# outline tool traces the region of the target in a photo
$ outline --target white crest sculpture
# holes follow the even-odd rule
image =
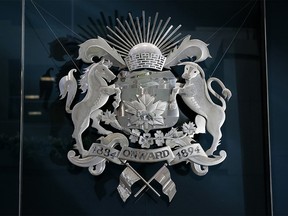
[[[121,175],[118,191],[124,202],[132,193],[131,186],[140,179],[144,184],[140,191],[133,196],[138,196],[147,186],[159,196],[161,195],[150,185],[150,181],[157,180],[163,187],[163,193],[167,195],[170,202],[176,193],[176,184],[172,181],[168,167],[183,162],[190,163],[193,171],[198,175],[205,175],[208,171],[208,167],[221,163],[226,157],[226,153],[223,149],[217,155],[216,151],[222,137],[221,128],[225,120],[226,99],[231,98],[231,93],[218,78],[211,77],[206,81],[204,72],[198,63],[211,57],[206,44],[200,40],[194,39],[189,35],[179,39],[181,33],[177,33],[181,26],[174,28],[172,25],[168,26],[170,19],[169,17],[163,25],[163,20],[158,20],[158,12],[155,17],[146,19],[144,11],[141,18],[134,18],[129,13],[129,19],[122,22],[117,18],[118,25],[113,28],[107,27],[110,33],[105,40],[100,37],[88,40],[80,44],[79,55],[78,59],[91,65],[85,69],[80,81],[80,89],[86,94],[83,99],[71,108],[78,86],[73,74],[77,71],[73,69],[59,81],[61,99],[66,98],[66,111],[71,114],[74,127],[72,136],[75,140],[75,150],[69,150],[68,155],[69,160],[74,164],[81,167],[88,167],[91,174],[100,175],[105,169],[107,161],[126,166]],[[130,165],[129,161],[140,163],[164,163],[157,173],[147,181]],[[180,112],[176,95],[180,95],[184,102],[196,115],[195,119],[190,119],[179,124]],[[98,134],[102,136],[87,149],[84,148],[82,134],[90,125],[97,129]],[[212,136],[213,140],[209,149],[204,150],[199,142],[194,140],[194,134],[206,133],[206,129]],[[182,77],[185,83],[180,83],[171,71],[172,65],[183,69]],[[211,86],[212,81],[219,84],[222,89],[222,96],[215,92]],[[103,110],[109,100],[110,96],[113,96],[110,109]],[[214,104],[209,94],[221,101],[221,105]],[[103,59],[97,63],[92,60],[95,56]],[[112,71],[111,66],[118,68],[116,74]],[[104,127],[102,123],[109,126],[110,130]],[[195,58],[194,62],[186,60]]]

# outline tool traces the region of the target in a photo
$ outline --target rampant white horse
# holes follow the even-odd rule
[[[206,128],[209,133],[213,136],[213,141],[211,146],[206,152],[207,155],[213,155],[213,152],[218,148],[216,147],[220,144],[220,140],[222,136],[221,127],[225,120],[225,114],[226,104],[225,99],[229,100],[232,95],[231,91],[225,87],[223,83],[219,79],[212,77],[208,79],[206,84],[205,74],[202,68],[197,64],[193,62],[185,62],[178,65],[185,65],[184,69],[184,73],[182,74],[182,78],[185,79],[185,84],[177,83],[176,87],[172,91],[170,99],[170,108],[172,109],[176,107],[176,95],[179,94],[182,98],[186,105],[192,110],[206,119]],[[222,93],[223,97],[218,94],[212,89],[211,84],[214,80],[219,84],[222,89]],[[221,101],[222,105],[220,106],[214,103],[210,97],[209,92]]]
[[[70,70],[67,76],[62,78],[59,83],[60,95],[62,100],[68,93],[66,104],[66,110],[68,113],[72,113],[72,119],[74,126],[74,131],[71,137],[75,138],[76,142],[75,146],[81,155],[84,156],[87,154],[87,150],[84,149],[82,139],[82,133],[88,128],[90,123],[90,119],[93,119],[92,127],[96,128],[100,134],[104,134],[106,135],[112,133],[112,132],[105,129],[99,124],[103,112],[100,108],[108,102],[109,96],[115,94],[115,100],[113,103],[114,109],[116,109],[120,102],[120,94],[121,92],[119,88],[115,88],[115,84],[108,86],[107,82],[111,82],[116,77],[110,69],[111,63],[107,62],[103,58],[99,63],[95,63],[85,69],[80,81],[82,91],[87,92],[83,100],[78,103],[74,106],[72,110],[70,108],[72,102],[75,96],[77,89],[77,83],[73,75],[76,70],[74,69]]]

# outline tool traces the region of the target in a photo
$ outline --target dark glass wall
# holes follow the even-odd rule
[[[25,43],[24,110],[22,211],[22,215],[252,215],[270,215],[269,173],[267,151],[265,93],[265,63],[263,59],[263,17],[260,0],[253,7],[253,2],[241,1],[111,1],[66,1],[34,1],[35,7],[31,1],[26,1],[25,30]],[[126,17],[129,11],[135,16],[140,16],[143,9],[147,15],[153,16],[158,11],[161,18],[166,19],[171,15],[173,25],[182,24],[181,33],[208,42],[212,59],[207,60],[203,66],[207,77],[212,75],[219,78],[231,89],[233,96],[228,104],[226,121],[223,127],[223,137],[220,148],[228,152],[228,157],[221,165],[211,168],[207,175],[203,177],[195,176],[188,165],[182,164],[170,168],[171,175],[177,186],[177,193],[170,205],[166,197],[158,198],[151,192],[147,192],[139,199],[130,198],[125,205],[120,198],[116,189],[122,168],[109,163],[102,176],[96,177],[89,174],[88,170],[71,165],[66,156],[73,144],[71,137],[73,127],[69,116],[65,112],[63,102],[58,100],[57,77],[74,67],[69,58],[59,44],[60,40],[71,56],[76,55],[74,32],[89,38],[87,25],[92,25],[91,19],[96,22],[104,16],[121,16]],[[21,1],[0,1],[1,19],[1,27],[7,32],[1,36],[2,89],[0,159],[1,174],[1,215],[16,215],[18,211],[18,184],[20,91]],[[285,123],[285,106],[287,102],[282,93],[286,91],[285,78],[285,37],[287,31],[281,27],[285,14],[285,1],[268,1],[267,11],[269,83],[271,120],[272,162],[274,210],[275,215],[284,215],[288,213],[285,202],[287,194],[285,188],[286,170]],[[147,179],[159,168],[158,164],[137,167]],[[96,131],[92,131],[86,136],[94,136]]]
[[[26,11],[26,27],[25,94],[32,96],[39,94],[39,98],[27,98],[24,104],[25,112],[24,119],[25,155],[23,163],[23,206],[22,210],[24,215],[36,214],[61,215],[65,214],[84,215],[184,215],[190,214],[199,215],[246,215],[255,214],[262,215],[269,214],[269,191],[266,184],[265,153],[265,107],[263,107],[265,95],[264,71],[262,67],[263,61],[261,54],[263,49],[261,17],[261,4],[242,1],[227,2],[197,1],[122,1],[46,1],[33,3],[27,0]],[[172,25],[182,24],[181,32],[209,43],[210,54],[214,57],[207,60],[203,66],[207,77],[211,75],[218,77],[232,90],[233,96],[228,104],[227,113],[227,120],[223,128],[222,148],[228,152],[228,156],[224,163],[211,169],[205,177],[199,177],[192,173],[188,165],[183,164],[169,168],[178,191],[172,203],[168,204],[166,197],[158,198],[148,191],[139,199],[129,199],[124,205],[116,190],[122,169],[111,163],[100,177],[92,177],[87,170],[71,166],[66,157],[68,150],[72,148],[73,142],[71,138],[72,128],[69,115],[65,114],[63,101],[58,101],[57,78],[67,74],[68,70],[74,67],[66,53],[75,58],[75,37],[83,36],[90,39],[95,34],[90,28],[95,22],[101,36],[101,21],[105,17],[115,23],[115,17],[126,18],[128,12],[132,12],[133,16],[140,16],[143,9],[147,17],[159,12],[159,17],[165,20],[170,16]],[[141,165],[143,175],[148,179],[160,165]],[[93,136],[93,130],[83,136]],[[43,81],[43,77],[50,77],[50,81]],[[209,137],[202,142],[207,145]]]
[[[267,21],[268,53],[269,88],[270,106],[270,118],[271,140],[272,169],[274,214],[277,215],[288,215],[287,201],[288,197],[287,190],[285,186],[288,180],[288,176],[287,174],[288,168],[287,164],[288,152],[286,133],[286,123],[288,119],[286,114],[287,110],[287,104],[288,102],[284,92],[288,92],[288,87],[286,83],[287,77],[288,77],[285,69],[287,56],[286,52],[288,32],[286,28],[283,26],[282,21],[287,18],[287,14],[284,9],[288,7],[286,1],[267,1]]]
[[[20,63],[21,35],[21,1],[4,1],[6,0],[0,2],[0,18],[1,34],[0,45],[1,49],[0,54],[0,61],[1,68],[0,72],[1,76],[1,83],[0,87],[1,91],[0,111],[0,192],[0,200],[1,204],[0,211],[0,215],[15,215],[18,213],[18,209],[19,169],[19,144],[20,130],[19,126],[20,112],[20,92],[21,88],[20,81]]]

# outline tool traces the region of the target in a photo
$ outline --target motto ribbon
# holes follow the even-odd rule
[[[128,160],[130,161],[147,163],[164,161],[171,162],[174,158],[175,157],[170,147],[168,146],[160,148],[146,150],[142,149],[138,149],[127,147],[123,147],[118,158]]]
[[[213,158],[209,158],[199,143],[191,144],[175,149],[173,152],[169,146],[167,146],[155,149],[139,149],[133,148],[126,146],[122,147],[121,151],[109,146],[98,143],[93,143],[90,148],[87,156],[91,157],[96,156],[106,159],[114,163],[121,165],[124,160],[142,163],[151,163],[156,162],[167,161],[169,165],[174,165],[182,162],[187,160],[198,164],[208,166],[215,165],[222,162],[226,158],[226,154],[222,153],[217,157]]]
[[[173,150],[168,146],[155,149],[138,149],[129,147],[129,142],[123,133],[113,133],[104,138],[102,138],[100,143],[93,143],[85,155],[85,156],[76,155],[75,150],[70,150],[68,153],[68,160],[75,165],[82,167],[89,167],[89,172],[93,175],[100,175],[105,169],[106,165],[106,161],[110,161],[116,164],[121,165],[125,164],[128,161],[132,161],[142,163],[149,163],[167,161],[167,164],[171,166],[185,161],[190,162],[192,170],[198,175],[204,175],[208,170],[208,166],[216,165],[222,162],[227,156],[225,151],[221,151],[219,156],[208,157],[207,155],[199,143],[195,143],[193,144],[189,143]],[[119,146],[121,150],[118,150],[117,146]]]

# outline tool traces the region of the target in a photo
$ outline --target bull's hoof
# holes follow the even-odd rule
[[[208,156],[212,156],[215,150],[213,149],[209,149],[205,152],[207,155]]]

